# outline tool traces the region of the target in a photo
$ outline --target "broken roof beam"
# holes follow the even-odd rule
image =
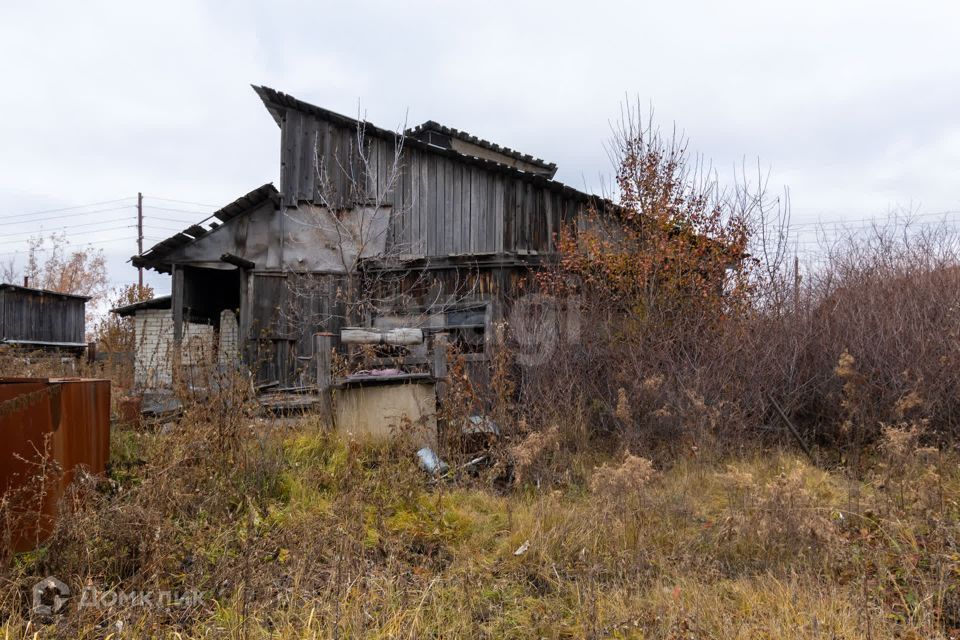
[[[183,232],[195,238],[199,238],[206,234],[207,231],[201,226],[197,224],[193,224]]]
[[[254,262],[236,255],[228,253],[221,254],[220,260],[244,270],[250,270],[256,267]]]

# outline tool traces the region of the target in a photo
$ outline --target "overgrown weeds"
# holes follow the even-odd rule
[[[21,555],[5,568],[0,593],[6,637],[106,635],[119,629],[134,637],[178,633],[182,637],[644,637],[860,637],[949,637],[960,620],[954,579],[960,567],[954,541],[960,539],[960,482],[956,454],[922,445],[909,429],[892,426],[862,479],[819,469],[794,454],[776,451],[714,462],[693,458],[654,461],[626,452],[568,477],[526,475],[509,494],[491,492],[484,477],[435,482],[418,470],[412,453],[395,444],[343,441],[308,418],[292,426],[251,419],[235,457],[230,460],[215,446],[197,450],[200,435],[214,432],[185,418],[177,427],[157,433],[128,432],[115,440],[112,477],[72,494],[52,539],[38,551]],[[78,595],[84,586],[104,592],[197,592],[198,599],[184,606],[150,607],[135,603],[83,606],[74,598],[63,615],[46,622],[30,614],[29,586],[48,574],[66,580]]]
[[[788,260],[789,209],[783,200],[767,197],[764,182],[724,189],[709,170],[688,154],[685,140],[667,137],[629,112],[610,149],[617,164],[618,206],[599,207],[558,234],[558,260],[538,275],[541,297],[536,309],[521,304],[511,313],[508,344],[523,356],[514,377],[522,383],[514,421],[547,429],[568,409],[583,413],[590,437],[611,435],[641,450],[660,449],[672,456],[725,450],[734,453],[747,443],[785,444],[793,437],[777,406],[807,444],[821,444],[832,462],[853,463],[882,436],[882,424],[925,420],[924,438],[928,443],[953,441],[960,423],[960,344],[955,300],[960,296],[960,245],[955,230],[929,222],[914,226],[908,216],[831,238],[814,264]],[[539,335],[551,336],[533,356],[525,350],[534,325]]]

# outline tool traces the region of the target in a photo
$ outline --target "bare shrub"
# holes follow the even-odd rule
[[[554,424],[558,407],[580,407],[588,438],[609,437],[627,440],[629,448],[683,455],[743,448],[749,442],[793,442],[776,403],[807,443],[827,446],[829,458],[859,463],[860,453],[881,435],[881,424],[926,420],[925,442],[955,437],[960,423],[960,269],[957,236],[951,229],[926,222],[915,227],[909,217],[832,238],[822,246],[822,261],[803,266],[785,261],[789,218],[788,201],[767,196],[764,176],[722,189],[708,169],[689,157],[685,139],[665,136],[630,109],[612,144],[619,189],[617,207],[592,213],[576,227],[560,230],[560,261],[541,275],[539,284],[558,299],[577,299],[579,337],[554,349],[542,363],[523,367],[520,412],[532,427]]]
[[[558,426],[554,425],[542,431],[535,431],[529,434],[517,444],[513,446],[510,452],[514,466],[514,482],[518,485],[537,477],[536,472],[550,465],[551,453],[559,449],[560,433]]]
[[[639,493],[657,474],[650,459],[628,454],[619,466],[612,466],[605,464],[597,468],[590,482],[590,489],[593,493],[610,497],[616,497]]]
[[[524,371],[525,396],[544,408],[581,404],[591,433],[624,436],[635,448],[666,447],[676,453],[696,454],[700,443],[722,436],[726,443],[740,442],[731,436],[754,429],[766,419],[764,391],[753,384],[763,378],[766,359],[751,351],[753,325],[763,306],[779,300],[782,253],[778,246],[764,246],[767,263],[747,255],[759,231],[785,219],[785,208],[766,197],[764,181],[724,190],[709,167],[690,157],[685,138],[664,136],[650,121],[642,122],[636,110],[627,110],[610,148],[617,170],[618,200],[615,206],[591,212],[575,226],[562,229],[558,238],[559,264],[540,275],[540,284],[553,295],[567,299],[577,295],[580,332],[579,340],[555,350],[547,364]]]

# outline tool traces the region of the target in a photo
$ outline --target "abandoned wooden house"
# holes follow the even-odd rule
[[[30,349],[52,349],[76,352],[83,351],[87,346],[85,339],[85,306],[89,297],[2,283],[0,287],[0,344],[7,344]]]
[[[267,183],[132,259],[134,264],[172,275],[171,297],[119,310],[137,316],[142,331],[148,331],[151,316],[159,338],[146,340],[155,351],[158,343],[182,344],[194,338],[208,342],[210,357],[222,362],[240,359],[255,371],[257,382],[287,387],[308,386],[316,379],[315,334],[328,332],[336,348],[342,326],[362,326],[384,329],[413,326],[442,332],[476,363],[489,357],[493,325],[506,315],[512,300],[531,286],[533,272],[555,254],[556,233],[599,199],[552,180],[557,166],[431,121],[403,132],[390,131],[321,108],[263,86],[253,87],[280,130],[280,190]],[[139,381],[169,382],[169,375],[147,372],[146,357]],[[156,327],[157,321],[170,325],[166,333]]]

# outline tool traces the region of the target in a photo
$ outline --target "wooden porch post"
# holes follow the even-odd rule
[[[175,388],[179,387],[181,379],[182,344],[184,329],[183,325],[184,315],[184,272],[182,266],[174,264],[172,270],[171,306],[173,318],[174,339],[172,347],[173,351],[170,359],[171,373],[171,380]]]
[[[248,270],[244,269],[239,269],[239,288],[238,331],[238,353],[242,363],[250,364],[250,358],[248,346],[250,326],[250,297],[248,288],[250,279]]]
[[[432,345],[433,351],[432,355],[433,359],[433,375],[436,379],[437,397],[442,400],[444,396],[447,386],[447,357],[448,333],[438,333],[433,336]]]
[[[178,347],[182,341],[183,335],[184,288],[184,276],[183,267],[178,265],[172,265],[172,299],[171,303],[172,307],[174,327],[174,340]]]
[[[331,365],[332,333],[317,333],[314,337],[314,351],[316,367],[316,378],[317,392],[320,398],[320,407],[321,413],[328,421],[331,428],[333,427],[333,417],[331,392],[332,378]]]

